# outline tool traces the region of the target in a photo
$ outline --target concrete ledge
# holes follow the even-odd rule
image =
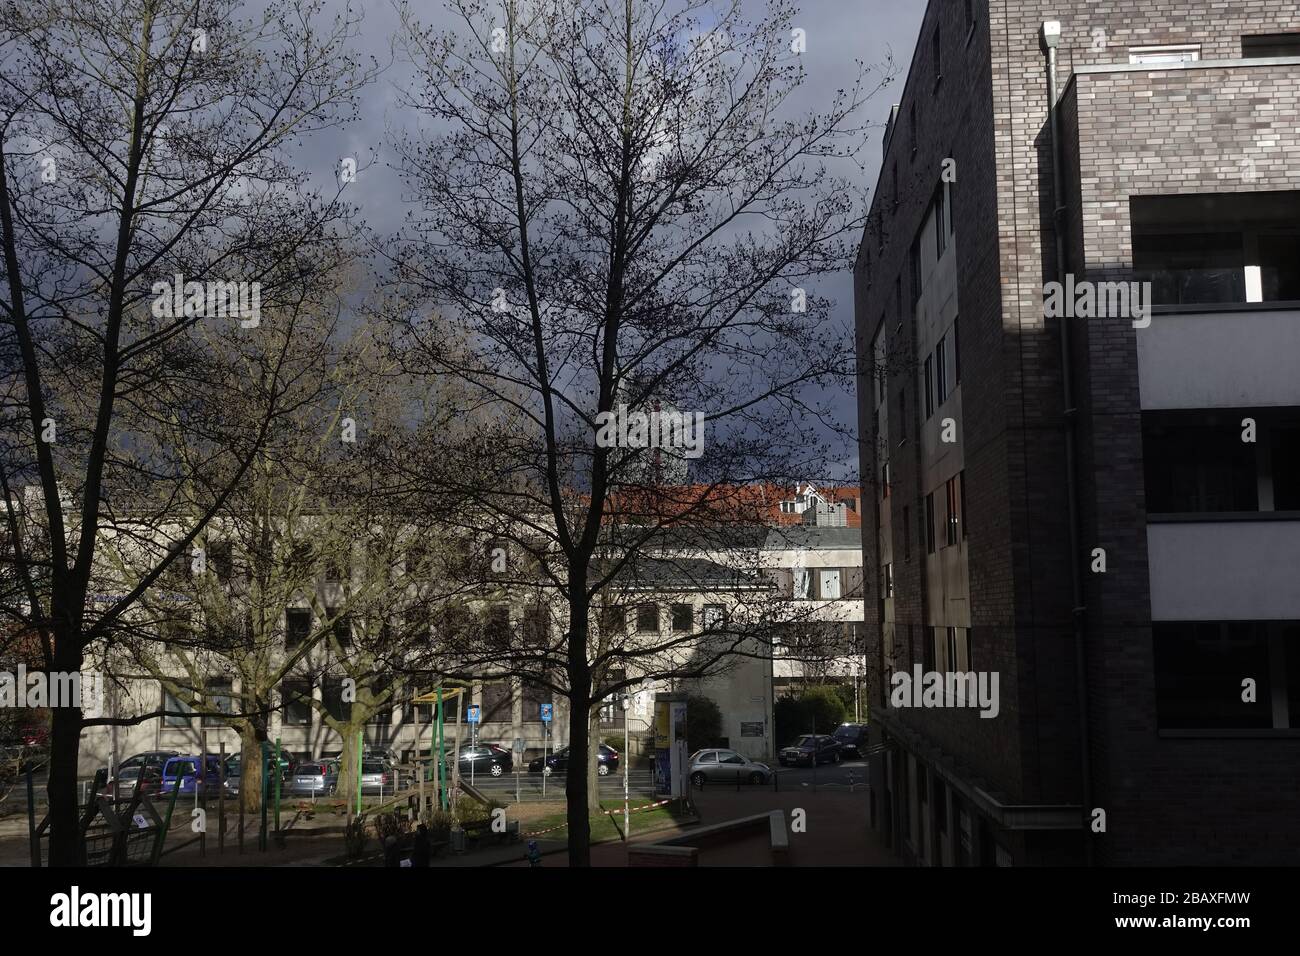
[[[777,866],[790,866],[790,847],[784,812],[777,810],[773,810],[768,813],[770,837],[773,864]]]
[[[698,848],[694,847],[660,844],[630,845],[628,853],[628,865],[634,867],[698,867]]]

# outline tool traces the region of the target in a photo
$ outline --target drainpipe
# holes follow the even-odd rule
[[[1077,418],[1072,377],[1072,355],[1068,317],[1062,316],[1060,329],[1070,557],[1077,692],[1079,705],[1081,797],[1083,820],[1085,866],[1093,865],[1093,842],[1091,838],[1090,817],[1092,808],[1088,695],[1087,690],[1085,609],[1082,592],[1081,538],[1076,471],[1076,440]],[[1047,59],[1048,109],[1051,133],[1053,221],[1057,280],[1064,282],[1066,269],[1065,234],[1065,213],[1060,136],[1057,102],[1057,53],[1061,32],[1060,21],[1043,21],[1039,40]]]

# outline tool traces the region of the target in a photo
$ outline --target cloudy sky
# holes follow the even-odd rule
[[[360,119],[346,128],[314,136],[307,159],[313,176],[331,185],[343,157],[355,157],[364,170],[347,193],[371,228],[381,233],[397,232],[411,207],[401,181],[391,167],[396,159],[393,144],[398,133],[415,120],[400,102],[400,91],[412,89],[410,69],[391,46],[400,29],[400,5],[394,0],[326,0],[326,12],[349,8],[363,15],[354,49],[389,64],[379,81],[364,92]],[[894,57],[894,83],[868,102],[862,117],[875,126],[862,157],[867,169],[853,178],[860,179],[864,201],[874,187],[880,156],[880,136],[891,105],[899,96],[925,7],[925,0],[802,0],[796,22],[806,31],[807,51],[803,58],[808,80],[786,104],[791,111],[823,109],[835,90],[851,85],[858,71],[857,61],[876,66]],[[835,325],[840,329],[852,328],[851,276],[846,272],[819,288],[836,300]],[[460,17],[445,10],[443,0],[416,0],[412,6],[421,22],[434,27],[454,28]],[[847,447],[828,464],[827,480],[856,472],[856,450]],[[857,411],[851,393],[828,396],[845,422],[852,422]],[[747,16],[759,17],[765,6],[764,0],[744,0]],[[847,350],[854,346],[851,337],[843,343]]]

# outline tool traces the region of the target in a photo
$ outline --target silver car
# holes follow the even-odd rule
[[[288,782],[287,793],[294,795],[322,796],[334,793],[337,786],[339,773],[339,764],[332,760],[323,760],[319,761],[305,761],[298,764]]]
[[[768,765],[755,761],[731,749],[705,749],[696,752],[690,759],[690,781],[697,786],[702,786],[707,782],[764,784],[770,781],[773,771]]]
[[[366,759],[362,762],[360,783],[362,793],[368,794],[375,793],[391,793],[396,792],[397,772],[391,765],[383,761]]]

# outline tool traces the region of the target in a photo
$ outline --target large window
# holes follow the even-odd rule
[[[1151,282],[1154,304],[1163,305],[1300,301],[1300,191],[1259,192],[1135,197],[1131,199],[1133,262],[1136,279]]]
[[[164,689],[163,694],[163,710],[170,712],[180,712],[188,715],[193,712],[193,708]],[[164,723],[165,727],[182,728],[191,728],[193,718],[184,716],[169,716],[164,717]]]
[[[694,607],[689,604],[673,604],[671,608],[671,624],[673,632],[688,633],[694,631]]]
[[[229,715],[234,713],[233,686],[231,679],[221,678],[215,678],[208,681],[204,701],[204,715],[201,722],[204,727],[217,727],[224,726],[224,721],[220,715]]]
[[[636,613],[637,631],[641,633],[659,633],[659,606],[654,604],[644,604],[639,606]]]
[[[947,546],[957,545],[961,537],[960,495],[960,476],[955,476],[946,482],[945,488],[947,513],[946,518],[946,534],[945,541]]]
[[[285,680],[281,687],[282,709],[282,724],[286,726],[310,726],[312,722],[312,685],[310,681],[300,680]]]
[[[326,680],[322,688],[322,702],[328,714],[336,720],[346,722],[351,719],[352,701],[344,699],[342,678],[331,678]]]
[[[482,689],[481,718],[483,723],[496,722],[510,723],[513,719],[512,713],[513,705],[513,696],[511,682],[507,680],[483,685]]]
[[[928,555],[936,552],[936,511],[934,493],[929,493],[926,497],[925,533],[926,537],[926,548]]]
[[[1290,32],[1245,36],[1241,37],[1243,58],[1264,58],[1300,56],[1300,32]]]
[[[1148,513],[1249,512],[1258,510],[1259,504],[1255,458],[1257,445],[1241,441],[1240,416],[1190,420],[1186,417],[1147,416],[1144,420],[1144,447],[1146,506]]]
[[[823,600],[832,600],[841,598],[841,571],[837,569],[818,569],[818,597]]]
[[[289,609],[286,613],[286,651],[291,652],[301,647],[308,639],[311,633],[311,611],[306,609]]]
[[[522,720],[526,722],[541,722],[540,710],[541,704],[552,704],[552,692],[549,687],[524,680],[522,684]]]
[[[1272,687],[1267,626],[1260,622],[1237,621],[1229,622],[1153,622],[1154,650],[1158,723],[1161,729],[1228,729],[1273,728]],[[1243,680],[1255,681],[1255,702],[1243,700]]]

